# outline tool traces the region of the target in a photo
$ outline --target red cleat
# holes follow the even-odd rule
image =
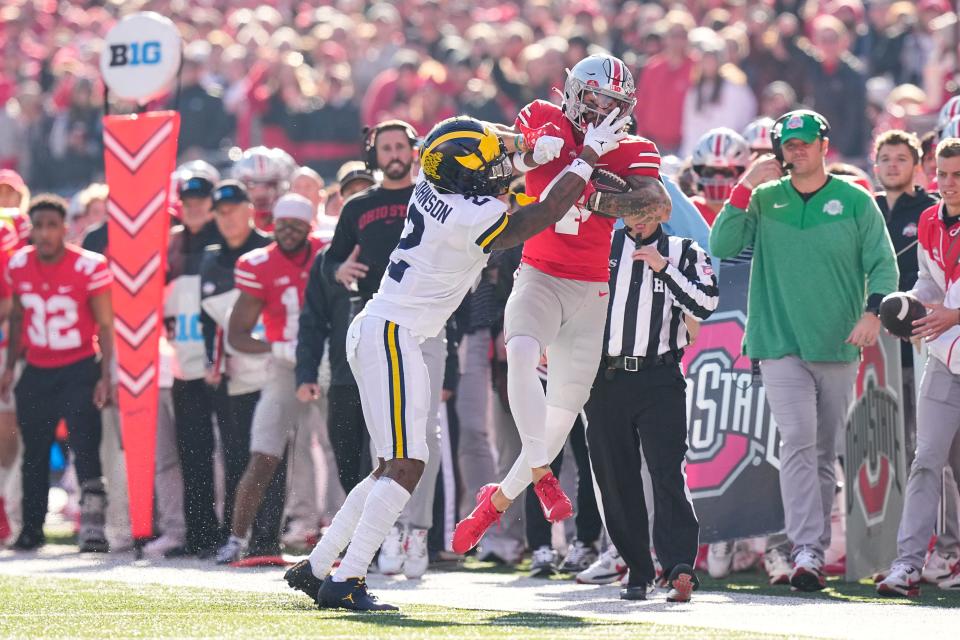
[[[549,472],[534,485],[534,490],[540,501],[544,517],[551,523],[559,522],[573,516],[573,510],[571,502],[561,488],[559,482],[552,472]]]
[[[493,506],[492,497],[498,488],[498,484],[487,484],[481,488],[477,495],[477,505],[473,511],[456,525],[452,541],[452,548],[455,553],[463,554],[477,545],[490,526],[499,521],[502,514]]]

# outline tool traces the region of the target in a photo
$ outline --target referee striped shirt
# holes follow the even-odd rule
[[[677,352],[690,342],[684,318],[685,313],[701,321],[709,317],[718,305],[719,295],[717,280],[707,254],[691,239],[668,236],[660,226],[653,235],[642,241],[643,245],[655,243],[658,251],[669,263],[659,274],[643,261],[633,261],[632,254],[641,245],[623,228],[616,230],[613,237],[610,260],[610,298],[604,338],[605,356],[655,357],[670,352]]]

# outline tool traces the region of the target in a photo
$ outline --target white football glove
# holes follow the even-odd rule
[[[626,127],[630,119],[630,114],[616,120],[620,108],[616,108],[606,116],[601,123],[595,126],[591,122],[588,126],[584,138],[584,147],[590,147],[600,156],[618,148],[620,141],[627,137]]]
[[[536,142],[533,151],[533,160],[536,164],[541,165],[545,164],[559,157],[563,147],[564,142],[562,138],[546,135],[542,135]]]
[[[271,343],[271,353],[276,360],[285,364],[292,365],[296,365],[296,353],[297,341],[286,341],[284,342],[275,342]]]

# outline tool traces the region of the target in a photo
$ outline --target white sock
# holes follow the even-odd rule
[[[511,412],[517,425],[521,438],[524,455],[531,467],[545,466],[551,462],[548,456],[546,438],[546,416],[547,408],[544,390],[536,370],[539,363],[542,350],[538,341],[528,336],[513,336],[506,345],[508,364],[508,394]]]
[[[553,406],[547,406],[546,411],[547,454],[550,462],[557,456],[564,445],[578,414],[569,410]],[[526,488],[532,481],[532,466],[523,451],[521,454],[500,485],[501,490],[508,499],[514,500],[521,495]]]
[[[364,506],[362,514],[351,539],[349,548],[341,563],[332,576],[334,581],[340,582],[350,578],[365,576],[374,555],[397,520],[411,494],[398,483],[388,477],[381,477],[375,484],[370,493]]]
[[[309,555],[309,561],[313,575],[321,579],[327,575],[337,557],[349,543],[363,512],[364,505],[371,491],[377,482],[373,476],[368,476],[350,491],[328,528]]]

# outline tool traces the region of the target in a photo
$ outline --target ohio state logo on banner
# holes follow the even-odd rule
[[[901,390],[902,382],[899,341],[883,333],[876,346],[864,349],[856,381],[855,400],[849,411],[846,423],[845,472],[847,486],[845,507],[847,518],[847,579],[858,579],[887,568],[894,558],[896,549],[896,533],[903,504],[906,477]]]
[[[689,428],[687,463],[688,486],[694,498],[718,497],[724,494],[749,465],[757,466],[765,462],[779,469],[777,431],[765,399],[764,388],[753,378],[751,361],[740,353],[745,321],[742,313],[735,311],[716,314],[704,328],[697,342],[689,348],[685,358],[688,383],[688,413],[691,417]]]
[[[724,263],[720,274],[721,306],[702,326],[696,342],[687,349],[683,361],[687,384],[688,444],[686,473],[688,486],[701,523],[701,541],[711,542],[758,535],[779,530],[783,525],[783,513],[779,489],[779,436],[759,378],[754,379],[750,360],[741,354],[746,317],[746,303],[750,263]]]

